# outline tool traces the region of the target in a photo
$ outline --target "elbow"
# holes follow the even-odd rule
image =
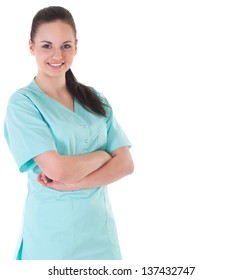
[[[126,169],[127,175],[129,175],[133,173],[134,171],[134,163],[132,159],[130,159],[126,164]]]
[[[58,168],[54,171],[52,173],[52,177],[50,177],[52,180],[63,183],[74,183],[79,180],[80,180],[85,176],[81,177],[81,175],[77,178],[73,173],[71,169],[65,168],[59,167],[61,168]]]
[[[51,180],[60,182],[64,179],[66,178],[68,169],[64,163],[63,158],[63,157],[59,155],[56,151],[49,151],[47,152],[39,155],[34,158],[35,161],[38,166],[43,173]]]
[[[65,170],[62,170],[61,168],[55,167],[57,168],[50,168],[47,170],[42,170],[45,175],[50,179],[54,181],[60,182],[64,182],[66,179],[66,177]]]
[[[72,167],[72,161],[71,161],[65,156],[63,156],[59,154],[55,151],[51,151],[44,153],[34,158],[34,159],[36,163],[45,175],[49,178],[54,181],[65,183],[65,182],[72,183],[79,180],[78,179],[76,175],[75,177],[75,171]],[[79,172],[81,173],[80,178],[82,177],[82,173],[85,173],[83,172]]]
[[[60,161],[57,161],[53,164],[49,165],[49,168],[45,170],[43,168],[43,171],[46,175],[48,177],[52,180],[55,181],[65,183],[63,182],[68,182],[71,176],[71,169],[69,168]]]
[[[73,168],[69,167],[69,169],[66,165],[64,166],[59,166],[59,168],[56,168],[56,170],[52,172],[53,177],[50,177],[52,180],[67,184],[67,183],[71,184],[81,180],[87,176],[88,175],[86,171],[87,170],[80,170],[77,174]]]
[[[55,181],[60,182],[65,182],[67,179],[67,175],[64,169],[63,171],[61,168],[58,168],[54,171],[53,171],[50,178]]]
[[[129,175],[133,173],[134,171],[134,162],[132,157],[129,151],[128,151],[123,158],[123,164],[124,170],[127,176],[128,175]]]

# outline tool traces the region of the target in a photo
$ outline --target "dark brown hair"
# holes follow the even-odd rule
[[[83,84],[79,83],[70,69],[66,73],[66,84],[68,89],[73,97],[77,99],[84,108],[100,115],[106,116],[105,104],[101,100],[93,90],[89,87]],[[66,9],[62,7],[58,6],[49,6],[38,11],[34,17],[32,23],[30,35],[30,39],[34,42],[34,39],[39,26],[44,23],[48,23],[60,20],[68,24],[72,27],[76,40],[77,38],[77,32],[75,23],[72,14]]]

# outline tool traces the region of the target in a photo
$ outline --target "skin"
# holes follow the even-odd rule
[[[98,151],[83,155],[69,156],[60,155],[55,151],[49,151],[33,158],[42,171],[38,176],[37,181],[44,186],[62,191],[78,190],[84,188],[92,188],[112,183],[133,172],[133,161],[130,153],[128,147],[122,147],[109,154],[104,151]],[[38,29],[35,37],[33,41],[29,40],[29,46],[31,54],[35,57],[38,69],[35,80],[39,87],[48,95],[65,106],[72,111],[74,111],[74,101],[66,86],[65,73],[71,67],[74,57],[77,52],[77,41],[71,26],[61,21],[41,24]]]
[[[122,147],[112,152],[111,156],[112,156],[111,160],[95,171],[91,173],[82,179],[74,183],[60,182],[52,180],[53,181],[49,181],[48,177],[46,177],[44,173],[39,174],[37,181],[43,185],[47,187],[55,189],[61,191],[72,191],[81,189],[86,188],[92,188],[105,185],[110,184],[133,172],[133,162],[129,151],[127,147]]]
[[[55,99],[73,111],[73,99],[66,88],[65,73],[71,67],[74,57],[77,52],[77,41],[72,30],[71,26],[60,21],[49,23],[45,23],[39,26],[38,30],[33,42],[29,40],[29,46],[31,54],[35,57],[38,68],[38,72],[36,78],[36,82],[38,85],[46,94]]]

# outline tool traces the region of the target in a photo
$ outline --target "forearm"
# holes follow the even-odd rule
[[[131,166],[125,166],[125,164],[120,161],[119,156],[113,158],[107,163],[97,170],[83,178],[83,179],[76,184],[79,188],[92,188],[105,185],[110,184],[132,173],[133,172]]]
[[[98,169],[77,182],[73,183],[65,183],[58,181],[53,181],[49,182],[46,177],[46,174],[42,173],[38,176],[37,181],[46,187],[52,188],[61,191],[69,191],[78,190],[86,188],[92,188],[106,185],[112,183],[133,172],[133,161],[129,151],[127,147],[123,147],[119,149],[112,153],[112,159]]]
[[[37,164],[46,176],[55,181],[66,183],[73,183],[79,181],[91,173],[98,169],[110,160],[111,156],[107,153],[103,151],[98,151],[91,153],[86,154],[69,156],[67,155],[60,155],[53,151],[51,151],[46,153],[35,158]]]
[[[132,158],[128,149],[126,147],[125,149],[121,148],[124,151],[121,153],[115,153],[110,161],[95,171],[91,173],[78,182],[71,186],[70,187],[74,189],[91,188],[92,188],[105,185],[110,184],[132,173],[134,168],[133,162]]]

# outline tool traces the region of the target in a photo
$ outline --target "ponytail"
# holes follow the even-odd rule
[[[106,112],[105,108],[106,104],[104,104],[96,93],[89,87],[82,84],[78,82],[76,78],[72,72],[70,68],[66,73],[66,84],[68,89],[73,97],[77,99],[84,108],[97,114],[102,116],[106,116]]]

